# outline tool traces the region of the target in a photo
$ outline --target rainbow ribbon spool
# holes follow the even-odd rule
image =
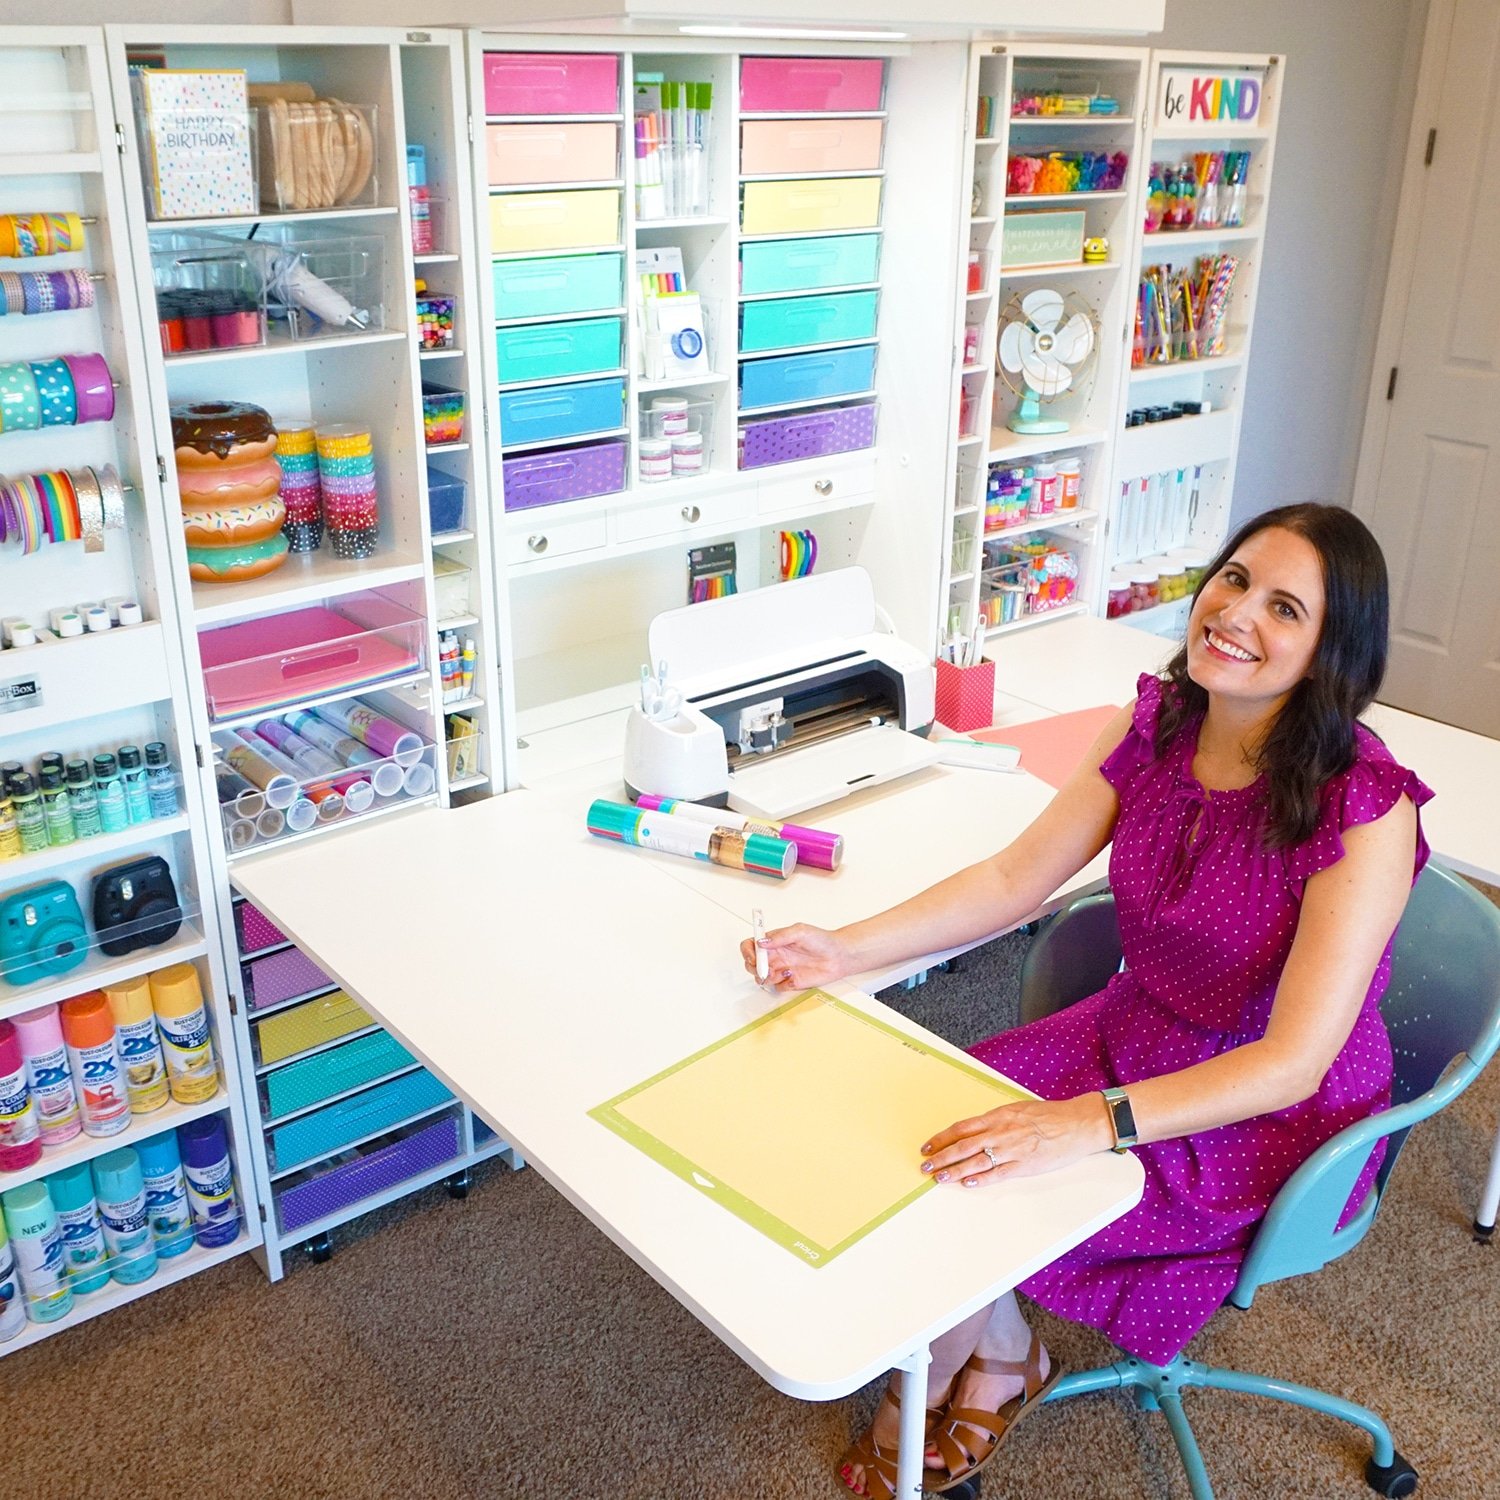
[[[815,535],[809,529],[794,532],[780,531],[780,562],[781,576],[783,581],[807,576],[812,572],[816,562],[818,549]]]

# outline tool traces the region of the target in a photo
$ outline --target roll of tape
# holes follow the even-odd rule
[[[91,467],[71,474],[77,499],[86,553],[96,553],[104,550],[103,532],[106,524],[102,487],[97,473]]]
[[[0,433],[38,429],[41,425],[41,406],[35,378],[30,365],[24,362],[18,361],[0,364]]]
[[[122,529],[125,524],[124,488],[117,470],[111,465],[105,465],[92,473],[102,493],[104,524],[105,529]]]
[[[67,363],[61,358],[31,362],[31,368],[36,381],[41,411],[41,422],[43,426],[75,425],[79,419],[79,410],[75,392],[73,375]]]
[[[72,376],[76,401],[77,420],[78,424],[111,420],[114,413],[114,391],[108,366],[102,355],[90,353],[78,355],[66,355],[62,358]]]

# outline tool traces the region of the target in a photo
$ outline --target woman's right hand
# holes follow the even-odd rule
[[[764,941],[768,972],[764,987],[773,991],[794,991],[832,982],[853,971],[853,958],[846,943],[838,934],[812,925],[798,923],[766,932]],[[756,970],[755,941],[752,937],[741,942],[740,950],[746,970],[754,977]]]

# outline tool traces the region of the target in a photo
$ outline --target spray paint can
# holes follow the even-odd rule
[[[104,989],[114,1022],[118,1049],[125,1076],[130,1113],[147,1114],[166,1104],[169,1094],[166,1067],[154,1012],[150,983],[146,975]]]
[[[16,1016],[14,1023],[26,1064],[28,1088],[36,1111],[41,1140],[44,1146],[60,1145],[78,1136],[82,1128],[80,1110],[60,1023],[58,1006],[54,1004]]]
[[[45,1182],[35,1181],[0,1194],[6,1230],[15,1254],[26,1317],[37,1323],[51,1323],[66,1316],[72,1309],[73,1293],[66,1280],[61,1231]]]
[[[224,1118],[214,1114],[178,1127],[177,1135],[187,1182],[188,1196],[198,1242],[204,1249],[231,1244],[239,1234],[239,1218]]]
[[[15,1256],[5,1231],[3,1215],[0,1215],[0,1342],[14,1338],[25,1325],[24,1301],[17,1274]]]
[[[126,1129],[130,1122],[128,1094],[118,1052],[112,1015],[103,992],[94,990],[61,1003],[60,1018],[72,1073],[79,1091],[84,1132],[96,1137],[110,1137]]]
[[[157,1268],[157,1255],[146,1211],[146,1196],[139,1159],[134,1149],[123,1147],[94,1159],[92,1168],[100,1219],[110,1259],[110,1274],[121,1285],[137,1284],[153,1276]]]
[[[140,1164],[146,1197],[146,1208],[153,1238],[160,1258],[171,1258],[190,1249],[195,1242],[185,1180],[176,1135],[169,1130],[142,1142],[136,1149]]]
[[[47,1185],[62,1232],[63,1254],[69,1285],[75,1294],[82,1295],[97,1291],[108,1284],[107,1250],[94,1191],[93,1179],[87,1162],[80,1162],[47,1178]]]
[[[198,1103],[212,1098],[220,1086],[212,1040],[197,971],[191,963],[182,962],[154,971],[149,977],[152,1003],[160,1029],[168,1081],[173,1100],[182,1104]]]
[[[0,1170],[18,1170],[34,1164],[41,1158],[42,1150],[37,1114],[28,1091],[26,1069],[20,1040],[12,1023],[0,1020]]]

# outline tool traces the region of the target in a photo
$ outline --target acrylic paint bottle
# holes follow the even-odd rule
[[[117,1043],[124,1072],[130,1112],[137,1115],[149,1113],[167,1103],[169,1093],[165,1062],[154,1011],[149,979],[144,975],[104,989],[115,1026]]]
[[[100,819],[103,833],[123,831],[129,824],[124,788],[115,756],[106,752],[94,756],[93,766]]]
[[[0,1171],[18,1170],[32,1165],[41,1159],[42,1149],[38,1119],[28,1088],[26,1068],[20,1040],[13,1023],[0,1020]]]
[[[119,747],[117,756],[129,824],[133,825],[149,821],[151,817],[147,776],[140,748],[133,745]]]
[[[91,1165],[103,1232],[110,1259],[110,1274],[121,1285],[132,1285],[148,1279],[157,1270],[157,1255],[147,1214],[145,1189],[139,1158],[134,1149],[123,1147],[96,1158]]]
[[[188,1196],[199,1245],[206,1249],[233,1243],[239,1232],[239,1218],[224,1116],[214,1114],[178,1127],[177,1136],[187,1182]]]
[[[192,1219],[176,1134],[168,1130],[141,1143],[136,1149],[139,1158],[145,1190],[147,1214],[159,1257],[171,1258],[190,1249],[194,1242]]]
[[[185,961],[152,972],[149,978],[152,1001],[160,1030],[171,1097],[180,1104],[198,1103],[213,1097],[219,1084],[212,1039],[196,967]]]
[[[13,811],[23,853],[36,853],[48,847],[45,814],[35,781],[30,773],[23,771],[10,782]]]
[[[75,1085],[79,1091],[84,1131],[94,1137],[108,1137],[123,1131],[130,1123],[129,1100],[115,1035],[113,1017],[103,992],[95,990],[62,1002],[60,1009],[61,1026]]]
[[[81,1162],[47,1178],[47,1185],[62,1232],[64,1261],[70,1287],[77,1296],[100,1290],[109,1280],[108,1254],[95,1195],[93,1179],[87,1162]]]
[[[155,818],[173,817],[179,810],[175,773],[172,768],[168,746],[163,742],[152,742],[145,746],[148,796],[151,816]]]
[[[45,1183],[37,1180],[0,1194],[6,1229],[15,1256],[26,1316],[36,1323],[49,1323],[66,1316],[72,1309],[73,1295],[66,1279],[61,1229]]]
[[[40,794],[49,846],[60,847],[74,843],[77,837],[71,803],[65,784],[63,767],[53,765],[42,769],[40,776]]]
[[[26,1064],[28,1087],[37,1116],[40,1137],[44,1146],[60,1145],[78,1136],[82,1128],[79,1104],[62,1033],[58,1006],[54,1004],[15,1016],[14,1023]]]
[[[75,829],[79,838],[95,837],[102,832],[98,798],[89,761],[79,758],[68,762],[65,768],[65,776]]]
[[[25,1325],[24,1301],[19,1282],[14,1252],[6,1234],[3,1215],[0,1215],[0,1342],[14,1338]]]

